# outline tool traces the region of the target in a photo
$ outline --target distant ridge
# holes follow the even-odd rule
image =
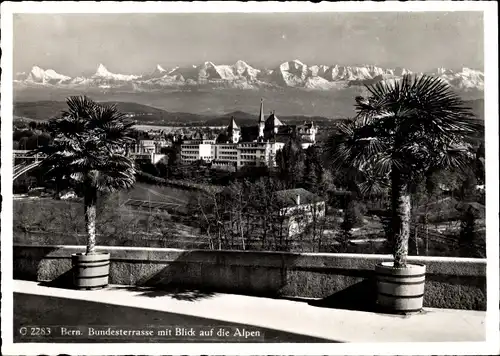
[[[257,115],[253,115],[242,111],[237,111],[221,115],[210,114],[206,115],[177,112],[171,112],[145,105],[129,102],[100,102],[104,104],[116,104],[119,110],[125,113],[133,113],[138,115],[130,119],[136,120],[138,124],[165,125],[179,123],[203,123],[209,126],[226,126],[232,116],[239,125],[244,126],[254,125],[257,120]],[[18,102],[14,103],[14,117],[37,121],[45,121],[57,116],[68,107],[64,101],[35,101],[33,102]],[[301,115],[295,116],[282,116],[283,120],[290,120],[299,122],[312,119],[319,122],[327,122],[332,120],[327,118],[318,116],[312,117]]]
[[[138,124],[163,125],[194,123],[200,124],[203,123],[209,126],[223,126],[228,124],[230,118],[233,117],[238,125],[243,126],[254,125],[257,121],[257,107],[255,115],[239,110],[223,114],[197,114],[181,112],[171,112],[154,107],[133,102],[109,101],[100,101],[101,103],[110,104],[116,104],[119,110],[125,113],[132,113],[137,115],[131,120],[136,120]],[[58,115],[68,107],[65,101],[21,101],[19,102],[14,102],[14,118],[24,118],[35,121],[45,121]],[[280,119],[291,124],[296,124],[301,123],[306,120],[311,120],[320,123],[327,123],[340,117],[311,116],[305,115],[279,115]],[[484,99],[467,100],[466,103],[473,111],[479,119],[484,120]]]

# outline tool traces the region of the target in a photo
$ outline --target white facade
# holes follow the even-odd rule
[[[214,150],[215,140],[199,139],[185,141],[181,146],[181,163],[189,163],[201,160],[207,162],[211,162],[214,158]]]
[[[160,151],[162,147],[168,147],[171,145],[165,140],[138,140],[135,144],[131,145],[129,152],[130,156],[134,159],[143,160],[148,160],[155,165],[157,163],[167,155],[161,154]]]
[[[164,158],[166,157],[166,155],[153,152],[149,153],[131,153],[131,157],[134,159],[139,160],[147,160],[154,164],[158,163],[160,161]]]
[[[183,163],[189,163],[198,160],[203,160],[207,162],[212,162],[214,167],[236,167],[238,168],[246,166],[276,166],[275,158],[277,151],[283,148],[284,143],[276,142],[252,142],[230,143],[208,144],[194,144],[189,141],[181,146],[181,159]]]
[[[289,236],[293,236],[299,234],[303,232],[307,226],[313,222],[315,218],[317,219],[324,218],[326,210],[326,205],[324,201],[314,203],[306,204],[300,204],[294,207],[290,207],[282,209],[281,214],[287,217],[288,232]]]
[[[269,165],[269,162],[272,144],[266,143],[252,142],[247,143],[240,143],[237,148],[238,152],[238,158],[237,165],[238,167],[249,166],[265,166]]]
[[[213,160],[213,145],[209,143],[202,143],[204,144],[199,144],[199,159],[205,161],[209,161]]]
[[[297,188],[295,189],[291,189],[279,191],[277,193],[277,201],[283,205],[279,212],[279,216],[284,219],[289,236],[300,234],[305,231],[308,226],[316,220],[324,218],[326,211],[326,204],[324,199],[302,188]]]
[[[171,145],[165,140],[138,140],[132,147],[131,153],[136,154],[141,154],[160,153],[160,149],[163,147],[167,147]]]
[[[297,127],[297,132],[300,138],[306,141],[310,142],[309,146],[310,145],[316,142],[316,135],[318,131],[318,129],[314,124],[312,121],[310,124],[304,123],[304,124]]]

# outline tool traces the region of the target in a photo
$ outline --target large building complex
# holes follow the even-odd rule
[[[134,144],[130,146],[129,153],[132,156],[137,160],[145,160],[149,161],[154,164],[155,164],[165,157],[165,154],[161,154],[161,149],[165,147],[169,147],[171,144],[167,141],[163,139],[155,138],[156,139],[142,140],[137,140]]]
[[[184,164],[200,160],[211,163],[213,168],[238,168],[246,166],[276,166],[275,158],[277,153],[294,134],[298,136],[304,149],[315,143],[316,139],[317,127],[312,122],[301,125],[286,125],[281,122],[273,111],[266,120],[263,109],[263,102],[261,101],[259,116],[257,126],[239,127],[233,118],[225,130],[219,134],[217,138],[211,138],[205,135],[197,134],[190,140],[186,140],[181,146],[181,160]]]

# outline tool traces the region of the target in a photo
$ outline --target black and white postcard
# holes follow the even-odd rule
[[[1,6],[1,155],[2,354],[10,355],[68,354],[109,355],[144,354],[223,355],[358,355],[495,354],[499,352],[498,133],[498,11],[496,2],[390,1],[321,3],[281,2],[4,2]]]

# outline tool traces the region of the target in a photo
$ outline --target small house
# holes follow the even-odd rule
[[[326,211],[326,206],[325,199],[320,197],[313,193],[302,188],[277,191],[276,194],[277,201],[281,208],[280,211],[280,215],[285,217],[287,225],[289,236],[297,235],[303,232],[305,228],[317,219],[324,218]]]

